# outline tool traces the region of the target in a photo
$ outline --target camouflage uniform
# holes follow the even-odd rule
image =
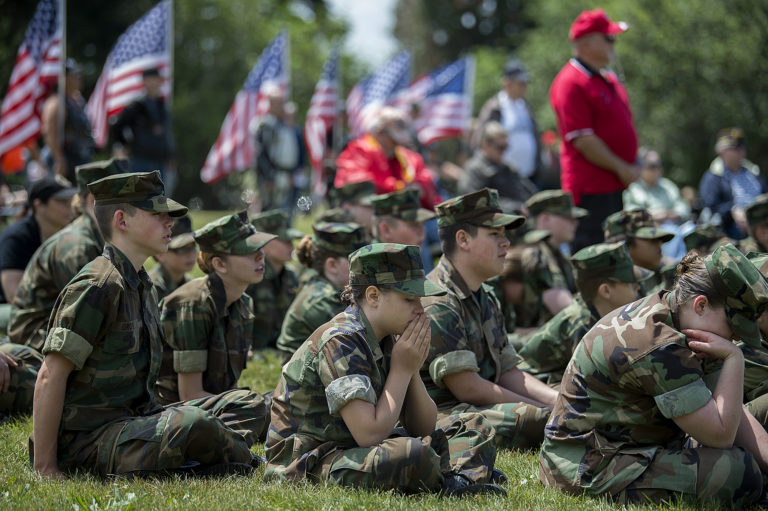
[[[156,289],[158,296],[158,300],[162,300],[166,296],[182,285],[192,280],[192,276],[188,274],[184,275],[181,281],[175,282],[165,268],[162,263],[158,262],[158,264],[151,270],[148,273]],[[188,215],[175,219],[172,229],[171,240],[168,246],[168,250],[178,250],[193,245],[195,242],[192,232],[191,219]]]
[[[274,347],[279,336],[283,321],[290,305],[297,295],[299,274],[286,264],[278,274],[267,259],[264,277],[260,283],[250,285],[246,290],[246,294],[252,298],[254,306],[255,318],[255,324],[252,347],[257,348]],[[290,228],[290,220],[287,214],[280,209],[263,213],[252,219],[253,226],[259,231],[276,235],[278,240],[289,242],[303,237],[303,232]]]
[[[768,194],[762,194],[757,197],[745,210],[746,219],[751,233],[758,226],[768,224]],[[750,236],[738,242],[737,247],[745,254],[752,252],[768,253],[768,249],[764,246],[752,236]]]
[[[603,317],[578,345],[564,376],[559,395],[548,424],[539,462],[539,477],[545,485],[573,493],[606,494],[620,501],[660,501],[678,493],[693,495],[703,499],[715,498],[727,505],[744,506],[760,497],[762,482],[760,470],[751,454],[739,447],[728,449],[686,447],[686,435],[671,419],[700,410],[712,397],[702,378],[705,371],[676,324],[676,300],[674,291],[650,295]],[[704,263],[719,287],[729,291],[724,311],[735,336],[752,345],[760,341],[755,318],[768,303],[768,285],[756,269],[731,244],[716,250]]]
[[[445,376],[465,371],[477,372],[484,379],[498,383],[503,373],[515,368],[522,360],[508,341],[502,311],[489,286],[484,283],[476,293],[472,291],[448,258],[444,255],[437,266],[428,276],[429,280],[449,291],[445,296],[424,298],[422,302],[431,320],[432,339],[429,356],[421,373],[428,392],[438,406],[439,416],[443,417],[462,412],[479,412],[495,427],[497,444],[508,447],[533,448],[539,445],[543,437],[543,430],[549,411],[524,403],[503,403],[490,406],[476,406],[458,401],[442,381]],[[517,227],[523,222],[522,217],[502,214],[495,190],[483,189],[436,205],[439,227],[443,228],[458,222],[465,222],[477,225]]]
[[[10,356],[18,365],[16,368],[10,367],[10,382],[7,392],[0,391],[0,416],[4,414],[29,413],[32,409],[34,388],[38,372],[43,360],[42,355],[30,347],[11,343],[5,337],[0,339],[0,352]]]
[[[329,197],[334,207],[342,207],[344,203],[357,203],[366,206],[371,206],[371,200],[376,194],[374,182],[364,181],[363,182],[349,183],[339,188],[332,188],[329,192]]]
[[[532,335],[527,342],[520,350],[520,354],[532,368],[534,373],[547,373],[549,384],[559,383],[575,348],[582,338],[600,318],[600,314],[591,302],[586,301],[581,294],[577,294],[572,303],[560,312]],[[582,249],[571,258],[579,281],[596,280],[634,283],[642,278],[650,272],[633,265],[632,261],[623,242],[608,244],[598,244]]]
[[[572,268],[566,257],[560,252],[559,248],[552,246],[548,238],[544,238],[530,244],[523,252],[522,258],[525,269],[524,303],[516,307],[518,326],[526,328],[540,326],[553,316],[543,304],[542,294],[549,289],[565,289],[573,294],[577,292]],[[547,190],[538,193],[529,198],[525,204],[532,217],[544,213],[577,219],[583,217],[587,214],[586,210],[574,206],[571,196],[559,190]]]
[[[284,367],[274,397],[271,423],[266,444],[267,466],[264,480],[327,481],[340,485],[412,492],[440,489],[444,474],[459,473],[476,482],[488,481],[495,458],[493,429],[478,414],[459,414],[438,421],[434,434],[424,437],[412,437],[404,427],[396,427],[388,438],[376,446],[359,447],[339,413],[350,401],[358,399],[376,405],[388,377],[393,336],[377,339],[361,308],[353,305],[316,330]],[[383,275],[385,282],[408,294],[419,296],[443,291],[425,281],[418,248],[393,244],[379,244],[365,247],[351,255],[351,281],[374,286]]]
[[[101,254],[104,246],[104,240],[94,220],[88,212],[84,211],[75,221],[45,241],[35,253],[26,268],[14,300],[15,310],[11,317],[8,334],[12,343],[27,345],[38,351],[42,348],[46,334],[48,321],[57,296],[67,283],[78,273],[81,268]],[[84,195],[87,190],[87,184],[102,178],[124,172],[128,165],[127,160],[106,160],[76,167],[77,184],[80,194]]]
[[[308,269],[303,277],[306,281],[288,310],[283,321],[281,332],[276,344],[278,349],[282,351],[286,361],[295,352],[314,331],[344,309],[340,299],[341,290],[337,288],[323,276],[313,269]],[[366,236],[364,228],[356,224],[322,223],[313,225],[313,243],[341,257],[345,256],[366,244]]]
[[[687,252],[696,249],[701,256],[709,255],[714,249],[723,244],[731,242],[719,229],[716,225],[704,224],[702,225],[697,225],[693,230],[683,237]]]
[[[84,267],[60,294],[53,311],[42,354],[57,353],[73,362],[74,368],[68,379],[58,438],[58,463],[62,470],[88,470],[103,476],[137,471],[174,469],[192,461],[207,465],[222,462],[250,463],[251,454],[244,435],[226,426],[227,403],[216,397],[163,408],[155,404],[153,388],[161,365],[163,337],[160,325],[156,295],[151,281],[143,269],[137,272],[131,262],[117,249],[108,242],[102,255]],[[151,173],[127,174],[105,178],[89,185],[97,204],[129,203],[139,208],[178,215],[187,209],[165,197],[158,170]]]
[[[418,190],[411,188],[401,190],[372,197],[374,233],[378,238],[379,234],[379,226],[382,221],[388,218],[396,219],[397,221],[414,222],[418,222],[423,226],[424,222],[435,217],[434,213],[420,206],[419,194]],[[389,242],[401,242],[400,240],[390,239]],[[375,237],[373,243],[380,242]]]
[[[618,241],[626,241],[630,238],[636,238],[650,240],[660,240],[663,244],[673,239],[674,235],[658,228],[650,213],[646,209],[623,210],[609,215],[603,223],[605,242],[610,243]],[[654,294],[664,289],[667,281],[661,273],[662,267],[650,269],[654,274],[640,282],[640,296]]]
[[[745,359],[744,380],[744,401],[747,408],[764,427],[768,430],[768,343],[765,332],[762,332],[760,345],[750,345],[741,341],[737,343],[741,349]],[[768,277],[768,255],[754,253],[750,253],[748,257],[763,274]]]

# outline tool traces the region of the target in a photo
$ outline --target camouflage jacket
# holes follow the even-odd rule
[[[307,279],[305,284],[301,289],[286,313],[277,343],[277,348],[287,353],[294,353],[314,331],[344,309],[340,296],[340,290],[315,271],[310,269],[301,276]]]
[[[255,318],[255,334],[253,340],[253,348],[274,347],[279,336],[284,318],[298,291],[298,274],[286,265],[278,275],[266,260],[264,278],[260,283],[250,285],[245,292],[253,299]]]
[[[429,280],[448,290],[447,295],[421,298],[431,321],[431,346],[427,361],[421,371],[422,378],[429,393],[440,409],[452,408],[459,403],[443,382],[444,376],[465,371],[474,371],[487,380],[497,383],[503,373],[516,367],[522,360],[512,346],[508,344],[503,315],[498,302],[487,284],[483,284],[477,293],[472,292],[451,262],[443,255],[438,265],[428,276]]]
[[[639,282],[639,296],[646,296],[651,294],[655,294],[666,289],[667,281],[661,272],[661,268],[657,268],[650,276]]]
[[[183,285],[192,280],[191,275],[185,274],[181,282],[174,282],[169,274],[162,265],[158,263],[155,267],[151,269],[148,273],[155,287],[158,294],[158,299],[161,300],[182,285]]]
[[[203,372],[203,387],[206,392],[218,394],[237,387],[240,376],[246,366],[248,351],[251,345],[254,325],[254,318],[251,298],[244,294],[227,308],[225,289],[220,277],[213,273],[203,277],[192,280],[167,296],[160,304],[162,328],[165,335],[163,362],[156,388],[159,401],[165,404],[178,401],[178,384],[177,373]]]
[[[577,291],[571,265],[558,249],[551,247],[547,241],[541,241],[524,249],[522,256],[522,262],[524,269],[524,280],[523,303],[515,306],[517,326],[523,328],[536,327],[542,325],[553,316],[544,305],[542,297],[544,291],[551,289],[566,289],[575,294]]]
[[[750,252],[757,252],[764,253],[768,252],[757,240],[752,237],[748,237],[737,242],[737,247],[742,253],[746,254]]]
[[[641,475],[651,462],[658,449],[682,449],[686,434],[671,419],[696,411],[707,403],[712,394],[702,379],[704,371],[701,363],[687,346],[685,337],[674,324],[672,310],[673,294],[661,292],[644,298],[616,310],[602,318],[579,343],[564,374],[559,394],[545,431],[545,437],[539,461],[541,481],[546,485],[574,492],[585,490],[593,494],[609,493],[616,494]]]
[[[737,344],[741,349],[745,359],[744,378],[744,401],[747,402],[768,393],[768,342],[764,336],[761,340],[761,345],[757,347],[739,341]]]
[[[548,383],[559,383],[576,346],[582,338],[597,321],[600,317],[595,308],[584,301],[580,294],[577,294],[572,302],[535,332],[531,336],[520,350],[519,353],[532,369],[534,373],[549,373]]]
[[[72,362],[75,368],[68,378],[60,431],[92,431],[113,420],[147,413],[155,407],[153,386],[161,365],[163,340],[160,326],[156,293],[150,279],[142,267],[138,273],[127,258],[114,246],[107,244],[102,255],[86,265],[61,292],[54,306],[42,354],[58,353]]]
[[[376,404],[386,381],[393,338],[387,337],[378,342],[369,323],[359,308],[352,305],[316,330],[283,367],[281,377],[274,393],[271,411],[271,422],[266,439],[266,454],[268,461],[264,479],[299,480],[309,477],[322,457],[336,450],[357,447],[356,442],[339,413],[342,408],[352,400],[359,399]]]
[[[87,214],[83,214],[71,224],[49,238],[37,250],[28,264],[20,283],[14,303],[17,308],[9,323],[9,336],[12,342],[27,345],[37,350],[41,349],[45,340],[48,322],[57,297],[66,284],[88,263],[100,255],[104,247],[104,241],[93,219]]]
[[[516,325],[516,312],[514,306],[506,303],[506,295],[504,289],[504,285],[501,277],[495,277],[486,281],[486,282],[499,304],[503,314],[505,327],[508,334],[512,334],[514,332]]]

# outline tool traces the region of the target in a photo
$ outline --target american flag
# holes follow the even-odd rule
[[[266,48],[246,79],[242,88],[238,93],[224,120],[216,142],[211,148],[201,171],[202,182],[211,183],[218,181],[233,171],[241,171],[252,166],[256,149],[254,136],[251,132],[251,126],[269,111],[269,102],[265,93],[270,88],[276,86],[286,93],[289,86],[289,41],[286,31],[281,31]]]
[[[26,31],[24,39],[18,50],[7,93],[3,100],[0,112],[0,155],[40,135],[42,103],[58,79],[61,54],[61,19],[59,11],[59,0],[41,0],[38,4],[34,15]]]
[[[366,132],[371,121],[378,111],[392,99],[397,92],[405,88],[410,81],[411,65],[411,57],[409,52],[403,51],[396,56],[372,75],[367,77],[353,87],[348,96],[346,104],[351,134],[354,138]]]
[[[169,30],[171,19],[171,0],[164,0],[126,30],[120,37],[110,53],[94,90],[86,106],[86,113],[93,127],[93,137],[98,147],[103,147],[107,140],[110,118],[118,114],[129,104],[143,93],[142,74],[144,70],[156,68],[165,79],[161,93],[165,98],[171,90],[169,72],[171,59]]]
[[[420,143],[426,145],[443,138],[460,137],[469,131],[471,124],[474,78],[474,58],[467,56],[425,75],[414,81],[403,95],[408,105],[418,103],[421,109],[418,118],[414,120],[414,128]]]
[[[314,91],[307,114],[305,125],[305,139],[310,162],[312,168],[314,185],[317,193],[321,195],[324,190],[318,189],[322,184],[322,163],[327,143],[327,135],[337,116],[338,112],[339,85],[338,68],[339,52],[335,50],[324,66],[319,80]]]

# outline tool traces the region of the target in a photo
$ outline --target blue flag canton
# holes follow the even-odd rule
[[[161,54],[167,52],[167,26],[170,9],[170,2],[166,0],[156,6],[130,27],[118,40],[110,56],[111,67],[116,67],[145,55]]]
[[[467,70],[467,59],[463,58],[431,73],[432,81],[432,86],[428,95],[432,95],[448,93],[462,94],[464,93]]]
[[[385,102],[393,93],[408,86],[410,81],[411,61],[411,57],[409,52],[404,51],[393,58],[389,63],[374,74],[365,79],[361,84],[364,91],[364,98],[363,103],[366,104],[377,101]]]
[[[25,33],[24,43],[33,59],[38,63],[43,59],[44,44],[46,40],[53,36],[57,29],[58,23],[57,0],[41,0],[38,4],[33,17]]]
[[[286,31],[281,31],[265,50],[249,74],[242,89],[247,90],[258,91],[266,81],[277,79],[285,74],[284,64],[284,56],[288,40]]]

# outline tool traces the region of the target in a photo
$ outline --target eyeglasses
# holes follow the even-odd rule
[[[611,44],[615,43],[616,39],[616,37],[612,35],[610,35],[604,34],[603,37],[605,41]]]

